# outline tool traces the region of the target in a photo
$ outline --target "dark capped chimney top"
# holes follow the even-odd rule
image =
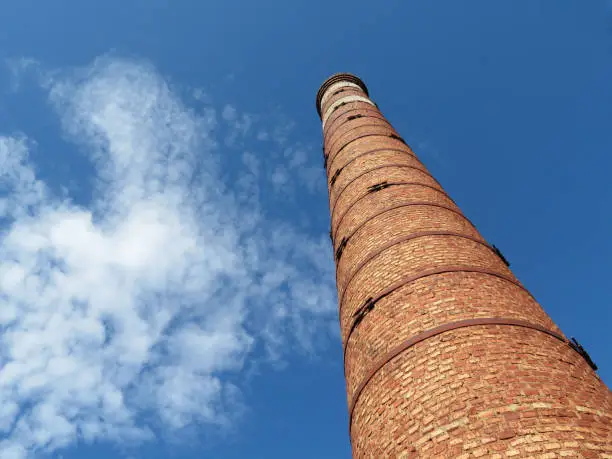
[[[354,75],[347,73],[337,73],[328,78],[320,87],[317,93],[316,99],[316,103],[317,111],[320,117],[322,116],[321,109],[321,101],[323,96],[329,87],[334,84],[340,82],[344,81],[356,84],[368,95],[368,90],[365,84],[361,79]]]

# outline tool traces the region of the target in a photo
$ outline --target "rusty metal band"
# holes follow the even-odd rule
[[[330,97],[334,97],[333,96],[343,92],[350,91],[360,91],[364,92],[359,88],[358,88],[347,86],[349,87],[341,87],[341,88],[336,90],[332,93]]]
[[[359,96],[360,95],[364,94],[364,92],[361,88],[353,86],[344,86],[332,92],[325,102],[322,101],[321,104],[322,112],[325,112],[326,105],[328,105],[334,96],[344,92],[357,92]],[[322,100],[325,97],[323,96]],[[365,96],[368,97],[370,96]]]
[[[442,274],[463,272],[468,273],[478,273],[488,275],[502,279],[520,288],[533,298],[533,296],[522,284],[512,277],[499,272],[493,271],[488,269],[471,266],[445,266],[421,272],[420,273],[411,275],[392,284],[371,300],[375,303],[406,285],[426,277]],[[343,306],[343,297],[339,302],[339,317],[342,317]]]
[[[343,169],[343,170],[353,162],[358,159],[364,156],[384,151],[401,153],[411,157],[418,161],[417,156],[413,152],[395,148],[376,148],[378,149],[369,150],[358,154],[354,156],[342,166],[336,170]],[[328,176],[328,187],[332,187],[330,182],[331,180]],[[351,183],[349,182],[347,185]]]
[[[372,118],[379,119],[386,122],[390,124],[386,118],[377,110],[373,108],[372,110],[364,109],[358,108],[360,109],[351,109],[344,112],[337,117],[331,122],[326,125],[326,131],[323,135],[324,143],[326,143],[328,138],[332,136],[336,132],[337,128],[339,128],[344,125],[345,122],[353,121],[356,119],[347,119],[343,122],[339,124],[332,130],[330,130],[332,125],[338,120],[342,119],[342,115],[348,114],[352,112],[357,112],[363,116],[359,118]],[[381,116],[372,116],[377,114]],[[371,114],[365,114],[366,112]]]
[[[354,109],[346,112],[347,116],[344,120],[341,116],[335,120],[342,120],[342,122],[334,125],[332,129],[327,131],[323,136],[324,145],[328,144],[330,139],[347,123],[361,119],[362,120],[368,119],[377,120],[387,123],[390,127],[391,125],[388,120],[382,116],[374,116],[381,113],[374,111],[370,111],[358,109]],[[357,113],[354,115],[349,115],[353,112]]]
[[[337,144],[341,143],[344,137],[345,137],[349,134],[354,134],[355,129],[370,128],[383,128],[391,130],[391,134],[399,135],[390,124],[388,121],[384,120],[384,122],[377,124],[366,124],[354,127],[342,133],[340,133],[338,137],[332,140],[332,138],[325,142],[326,146],[325,150],[331,153],[335,149]],[[370,134],[374,134],[373,133],[371,129]],[[381,134],[384,135],[390,135],[388,134]],[[344,147],[340,148],[343,149]]]
[[[361,107],[349,106],[348,109],[337,111],[330,115],[328,121],[323,128],[323,138],[326,139],[329,134],[335,130],[337,121],[342,119],[344,116],[354,112],[361,114],[370,113],[363,116],[373,116],[370,114],[375,114],[380,115],[380,119],[387,120],[384,116],[379,110],[372,106],[368,107]],[[352,101],[346,104],[351,105]],[[342,124],[348,120],[344,120],[341,124]],[[334,129],[332,130],[332,126]]]
[[[361,177],[377,170],[389,167],[393,167],[409,169],[413,169],[423,173],[433,179],[433,177],[426,171],[420,168],[414,166],[398,164],[389,165],[379,166],[363,173],[351,180],[338,194],[334,202],[330,205],[331,209],[330,216],[332,226],[336,227],[333,231],[333,237],[334,239],[345,216],[349,213],[351,209],[363,199],[373,192],[367,191],[354,200],[346,209],[339,218],[337,223],[334,222],[334,216],[336,208],[342,193],[347,189],[349,185]],[[419,183],[417,185],[422,185],[437,191],[454,203],[454,202],[442,188],[437,188],[433,186]],[[410,182],[406,182],[407,185]]]
[[[452,200],[446,193],[435,187],[430,185],[418,182],[406,181],[401,181],[399,182],[392,182],[387,184],[387,188],[393,186],[393,187],[400,186],[419,186],[423,187],[428,188],[434,191],[441,192],[445,196]],[[346,236],[347,241],[360,229],[368,222],[374,218],[370,218],[358,226],[350,235]],[[334,250],[336,249],[335,245],[335,241],[332,234],[332,245]],[[365,196],[360,196],[355,202],[357,202]],[[366,195],[371,194],[369,191]],[[352,207],[352,204],[347,211]],[[342,220],[338,223],[340,224]],[[338,229],[336,229],[337,234]]]
[[[439,191],[446,195],[446,193],[436,179],[424,168],[413,165],[402,163],[386,163],[361,172],[346,183],[342,189],[338,190],[333,202],[331,202],[331,188],[330,191],[330,199],[331,217],[334,214],[336,205],[343,193],[352,183],[366,175],[378,170],[388,168],[398,168],[413,169],[423,173],[433,180],[438,186],[440,186]]]
[[[446,194],[437,180],[423,167],[419,167],[414,165],[403,163],[388,163],[386,164],[378,165],[370,169],[361,172],[346,183],[342,189],[338,190],[333,203],[330,202],[331,212],[333,216],[334,208],[342,194],[349,186],[357,180],[366,175],[378,170],[388,168],[404,168],[413,169],[423,173],[433,180],[433,181],[440,186],[440,191],[445,194]]]
[[[347,96],[357,96],[364,97],[368,99],[370,98],[361,88],[351,87],[342,87],[333,92],[329,96],[321,106],[322,115],[336,102]],[[337,94],[347,93],[341,97],[336,99]]]
[[[329,143],[329,147],[325,150],[330,152],[333,151],[337,143],[338,143],[342,140],[343,136],[353,133],[355,129],[368,128],[366,127],[375,128],[382,128],[389,129],[394,134],[399,135],[390,124],[389,122],[385,120],[385,124],[366,124],[352,128],[344,133],[341,133],[339,137],[333,140],[330,137]],[[386,133],[381,135],[387,135]]]
[[[339,117],[343,114],[349,110],[340,110],[347,105],[350,111],[351,108],[360,106],[364,108],[364,104],[369,106],[373,109],[379,109],[372,100],[367,97],[366,100],[360,99],[355,99],[347,101],[342,101],[329,110],[328,108],[329,116],[325,119],[322,118],[322,127],[325,133],[327,125],[335,114]],[[355,97],[360,97],[358,96],[352,96]],[[362,105],[355,105],[360,104]]]
[[[418,166],[402,163],[388,163],[386,164],[382,164],[362,172],[349,181],[342,190],[339,191],[336,200],[342,192],[347,187],[356,180],[366,174],[379,169],[390,167],[408,167],[419,170],[427,175],[442,188],[441,184],[430,174],[425,167],[416,167]],[[405,154],[415,159],[419,165],[422,165],[413,153],[399,149],[389,148],[377,148],[379,149],[369,150],[354,157],[342,166],[343,169],[354,160],[364,155],[382,151],[393,151]],[[328,186],[330,183],[329,172],[331,168],[328,171]]]
[[[356,102],[349,102],[345,105],[350,107],[347,109],[338,111],[338,109],[331,114],[323,129],[324,134],[329,133],[329,129],[333,126],[336,121],[340,119],[345,115],[351,112],[361,112],[359,113],[371,112],[376,113],[380,115],[385,119],[383,114],[375,107],[368,104],[365,104],[369,107],[357,107],[353,105]]]
[[[431,189],[431,190],[439,192],[445,196],[452,201],[452,199],[443,191],[431,185],[425,184],[419,182],[407,181],[403,181],[401,182],[396,182],[388,183],[388,187],[394,186],[419,186]],[[364,196],[360,196],[352,205],[347,208],[347,211],[343,216],[353,207],[353,205],[360,201],[364,197],[372,193],[368,192]],[[342,218],[337,225],[335,234],[336,232],[337,234],[338,228],[342,221]],[[335,238],[332,242],[335,250]],[[350,239],[355,232],[346,238]],[[333,216],[333,210],[332,213]]]
[[[382,246],[376,251],[360,262],[349,277],[342,288],[339,297],[339,303],[341,304],[348,286],[365,265],[389,249],[395,246],[414,239],[430,236],[445,236],[456,237],[470,240],[487,248],[496,254],[494,248],[483,240],[475,237],[460,233],[449,231],[424,231],[407,235],[387,243]]]
[[[331,157],[331,151],[328,157],[327,171],[329,171],[334,160],[347,146],[356,141],[368,137],[372,137],[376,136],[391,139],[390,135],[396,133],[395,130],[391,129],[393,131],[385,134],[383,133],[371,133],[363,134],[352,139],[348,141],[337,150],[336,154]]]
[[[399,208],[408,207],[416,205],[420,205],[443,208],[443,209],[448,210],[463,218],[465,220],[475,229],[476,229],[473,223],[460,211],[451,207],[440,204],[433,203],[420,201],[416,201],[418,202],[413,202],[401,204],[396,205],[386,209],[381,210],[357,226],[347,237],[348,240],[352,237],[370,221],[388,212],[390,212]]]
[[[392,360],[413,346],[423,341],[443,333],[461,328],[476,326],[491,325],[502,325],[522,327],[544,333],[564,343],[568,343],[568,340],[560,334],[537,324],[518,319],[495,317],[489,318],[469,319],[445,324],[425,331],[408,339],[385,354],[370,371],[355,390],[352,397],[349,409],[349,435],[352,429],[352,424],[354,412],[357,402],[361,394],[367,385],[376,374],[387,364]]]

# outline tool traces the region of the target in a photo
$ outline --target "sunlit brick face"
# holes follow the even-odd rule
[[[331,232],[336,266],[339,307],[352,447],[354,458],[438,457],[445,458],[491,457],[612,457],[612,395],[587,359],[566,338],[524,286],[518,281],[500,253],[483,237],[380,112],[362,81],[351,74],[337,74],[325,81],[317,96],[317,108],[322,121],[331,217]]]

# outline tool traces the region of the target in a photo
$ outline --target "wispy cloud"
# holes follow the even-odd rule
[[[19,90],[24,76],[29,73],[31,74],[30,70],[34,69],[38,67],[38,61],[31,58],[26,58],[23,57],[15,59],[7,59],[5,62],[10,74],[10,79],[9,88],[11,91],[15,91]]]
[[[0,218],[3,222],[0,245],[0,449],[5,459],[22,459],[37,451],[54,451],[78,441],[142,441],[152,438],[157,428],[181,429],[195,422],[218,426],[228,425],[241,410],[237,374],[246,370],[248,360],[280,358],[285,345],[292,342],[306,348],[313,346],[314,331],[327,331],[335,306],[331,250],[327,238],[304,235],[285,222],[268,222],[257,195],[262,160],[252,153],[241,154],[247,178],[233,189],[221,180],[219,154],[226,146],[214,136],[218,123],[229,123],[236,138],[254,132],[250,118],[229,105],[218,114],[212,109],[197,112],[187,107],[153,68],[142,63],[106,58],[85,69],[47,77],[50,100],[61,118],[64,133],[87,154],[96,167],[93,201],[86,208],[53,194],[37,176],[29,155],[32,148],[45,149],[24,137],[0,136]],[[287,167],[304,165],[303,153],[292,152]],[[287,143],[286,127],[278,129],[277,141]],[[251,190],[247,201],[240,199],[240,189]]]
[[[229,128],[228,133],[225,139],[225,145],[231,147],[235,146],[242,140],[250,134],[256,117],[251,114],[245,113],[240,114],[234,106],[228,104],[224,106],[221,112],[222,119],[227,123]]]

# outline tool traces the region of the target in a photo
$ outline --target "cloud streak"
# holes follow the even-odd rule
[[[212,108],[199,113],[188,107],[153,68],[142,63],[106,58],[88,68],[46,79],[50,100],[61,120],[65,135],[89,157],[96,168],[92,202],[85,208],[69,198],[58,198],[36,174],[28,153],[37,146],[25,137],[0,136],[0,217],[3,222],[0,246],[0,446],[6,459],[22,459],[38,453],[58,450],[79,441],[147,441],[160,429],[180,430],[196,423],[225,427],[240,413],[240,376],[250,361],[280,358],[288,342],[307,348],[313,345],[313,333],[333,320],[335,305],[331,251],[327,238],[304,235],[285,222],[269,222],[256,197],[245,201],[222,181],[219,170],[219,152],[228,147],[214,137],[219,123],[229,122],[234,140],[251,132],[251,118],[227,106],[218,117]],[[259,176],[259,162],[253,154],[242,156],[251,176]],[[257,180],[243,179],[246,185],[257,191]]]

